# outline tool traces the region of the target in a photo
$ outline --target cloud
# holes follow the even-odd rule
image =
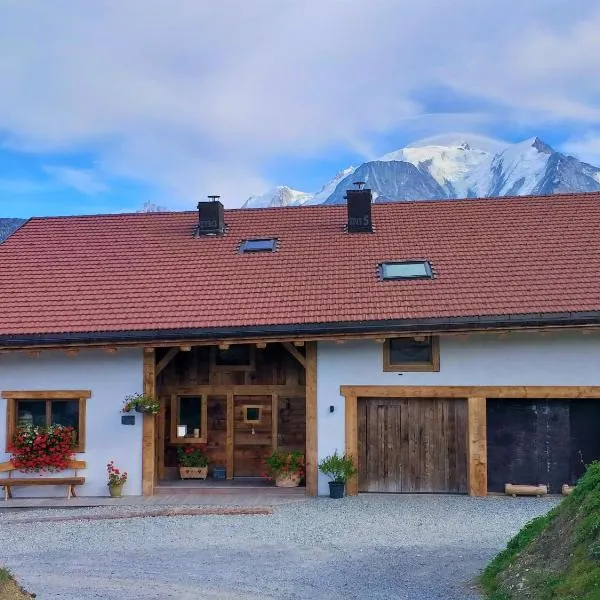
[[[74,189],[87,195],[95,195],[107,190],[108,186],[91,170],[79,169],[61,166],[50,166],[46,165],[43,170],[60,184]]]
[[[219,191],[230,204],[240,204],[248,195],[270,185],[266,165],[276,157],[315,157],[332,147],[341,147],[366,156],[381,154],[377,137],[393,130],[418,138],[440,131],[467,130],[489,134],[495,122],[526,123],[534,126],[562,122],[600,126],[597,81],[600,64],[600,10],[595,0],[580,0],[575,9],[569,0],[546,0],[482,2],[478,0],[399,2],[395,0],[209,0],[205,2],[160,0],[19,2],[0,0],[0,83],[0,126],[12,146],[34,152],[92,152],[107,175],[125,176],[159,186],[172,205],[189,204],[188,198]],[[453,98],[442,103],[444,93]]]
[[[589,132],[581,138],[569,140],[562,145],[562,149],[563,151],[574,155],[585,161],[594,165],[600,165],[600,130],[597,131]]]

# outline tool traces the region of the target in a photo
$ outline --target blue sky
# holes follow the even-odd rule
[[[218,0],[170,2],[166,0],[99,1],[0,0],[0,217],[133,211],[150,201],[171,209],[193,209],[196,202],[211,193],[220,193],[227,207],[240,206],[247,197],[279,184],[314,192],[338,171],[426,137],[454,132],[484,135],[506,141],[518,141],[537,135],[558,149],[600,165],[600,5],[594,0],[530,0],[520,7],[512,0],[489,2],[473,0],[402,2],[395,0]]]

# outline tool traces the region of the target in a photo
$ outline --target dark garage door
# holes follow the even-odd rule
[[[584,471],[584,465],[600,458],[600,400],[593,399],[577,400],[543,399],[487,399],[488,455],[488,490],[494,492],[504,492],[504,483],[541,484],[548,485],[550,493],[560,493],[563,483],[574,484]]]
[[[467,409],[465,400],[437,398],[393,398],[389,399],[363,398],[358,401],[358,444],[359,492],[418,492],[467,493],[467,452],[466,443]]]

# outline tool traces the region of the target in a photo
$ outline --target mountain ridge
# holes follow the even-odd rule
[[[289,206],[312,204],[341,204],[345,202],[345,193],[356,180],[364,181],[373,191],[375,201],[427,200],[530,195],[548,195],[560,193],[600,191],[600,168],[555,150],[547,143],[536,136],[511,145],[466,135],[461,139],[440,144],[432,137],[423,145],[416,143],[386,154],[378,159],[366,162],[356,168],[352,167],[340,172],[316,193],[303,192],[284,186],[278,186],[260,195],[250,196],[242,208]]]

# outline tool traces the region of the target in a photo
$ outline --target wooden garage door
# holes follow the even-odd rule
[[[427,398],[394,398],[390,399],[362,398],[358,400],[358,446],[359,492],[409,492],[467,493],[467,447],[466,443],[467,413],[466,401],[461,399]]]

